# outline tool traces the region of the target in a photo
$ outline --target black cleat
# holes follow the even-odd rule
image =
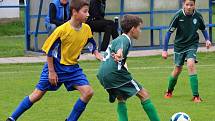
[[[12,118],[7,118],[7,120],[5,121],[15,121],[11,119]]]

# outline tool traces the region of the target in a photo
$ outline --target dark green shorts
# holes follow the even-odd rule
[[[175,52],[174,55],[174,62],[176,66],[180,66],[184,65],[185,60],[186,60],[190,58],[194,58],[192,59],[196,60],[196,54],[197,50],[195,49],[190,49],[184,52],[180,53]]]
[[[137,82],[135,80],[131,80],[131,81],[121,86],[116,88],[106,89],[109,94],[109,100],[110,102],[114,102],[116,97],[121,97],[125,100],[132,96],[137,94],[143,87]]]

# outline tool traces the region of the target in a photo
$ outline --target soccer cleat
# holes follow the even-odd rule
[[[6,121],[16,121],[14,120],[9,117],[9,119],[8,117]]]
[[[194,96],[192,100],[194,103],[198,103],[202,102],[202,99],[198,96]]]
[[[166,91],[168,92],[165,92],[164,98],[168,99],[172,97],[172,92],[170,91]]]

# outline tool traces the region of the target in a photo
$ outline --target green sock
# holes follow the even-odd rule
[[[147,101],[141,102],[141,104],[143,108],[147,114],[150,120],[151,121],[160,121],[160,120],[154,106],[153,105],[150,99],[145,100]]]
[[[128,121],[127,109],[126,104],[125,102],[119,102],[117,107],[118,117],[118,121]]]
[[[199,96],[198,89],[198,81],[197,74],[193,74],[195,75],[190,75],[190,83],[193,95],[194,96]]]
[[[169,76],[168,81],[169,79],[168,91],[173,91],[175,86],[177,82],[177,78],[173,77],[174,76]]]

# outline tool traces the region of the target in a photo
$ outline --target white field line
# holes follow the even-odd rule
[[[175,67],[171,66],[153,66],[155,67],[152,66],[150,67],[137,67],[127,68],[130,70],[147,70],[162,69],[172,69]],[[16,73],[24,73],[22,72],[34,73],[36,72],[40,73],[40,71],[38,72],[39,71],[34,71],[27,70],[23,71],[8,71],[0,72],[0,75],[4,74],[8,74],[9,72],[9,74]],[[213,68],[214,70],[215,65],[197,65],[197,71],[198,69],[199,68]],[[83,69],[84,72],[89,71],[98,71],[98,68],[94,69],[96,68],[92,69],[94,68],[90,69]],[[6,69],[5,67],[4,69]],[[7,69],[9,69],[8,67]]]

